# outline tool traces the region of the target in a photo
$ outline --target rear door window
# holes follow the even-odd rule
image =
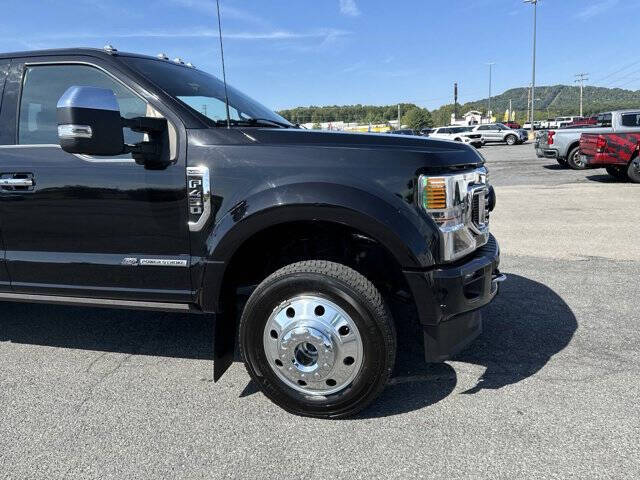
[[[598,115],[597,120],[598,124],[603,127],[611,127],[612,125],[612,114],[610,113],[606,113]]]

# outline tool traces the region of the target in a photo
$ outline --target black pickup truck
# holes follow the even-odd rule
[[[426,362],[444,361],[479,335],[483,323],[479,309],[495,298],[500,280],[498,243],[489,233],[489,214],[496,202],[482,157],[475,149],[459,143],[404,136],[305,131],[234,89],[228,88],[228,104],[222,81],[181,61],[125,53],[109,48],[0,53],[0,300],[215,314],[214,377],[217,381],[233,360],[236,343],[250,375],[268,397],[292,413],[320,417],[346,417],[362,409],[381,392],[391,374],[397,350],[395,325],[408,319],[393,314],[389,305],[402,298],[416,313],[424,340]]]

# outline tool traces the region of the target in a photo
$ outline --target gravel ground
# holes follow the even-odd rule
[[[499,198],[491,227],[503,248],[502,270],[510,276],[499,296],[486,310],[483,336],[453,361],[427,367],[416,348],[403,349],[393,380],[378,401],[356,419],[341,421],[306,420],[283,412],[254,390],[242,365],[236,362],[218,385],[212,383],[211,353],[213,320],[207,317],[6,303],[0,305],[0,477],[20,479],[91,478],[462,478],[639,478],[640,474],[640,337],[637,293],[640,268],[640,186],[611,181],[600,170],[583,172],[558,169],[550,160],[536,158],[531,144],[513,147],[493,146],[483,148]]]

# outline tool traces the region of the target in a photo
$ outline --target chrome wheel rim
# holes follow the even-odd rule
[[[581,168],[584,166],[584,162],[582,160],[579,152],[575,152],[573,156],[573,162],[577,167]]]
[[[360,370],[363,360],[363,348],[361,336],[353,319],[335,303],[323,297],[312,295],[304,295],[287,300],[274,309],[266,323],[263,335],[263,343],[265,355],[271,369],[286,385],[301,393],[311,396],[327,396],[338,392],[348,387],[353,381]]]

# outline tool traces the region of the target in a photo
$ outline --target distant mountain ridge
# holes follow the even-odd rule
[[[388,122],[397,118],[397,105],[359,105],[307,106],[279,111],[282,116],[296,123],[318,122],[334,122],[338,121],[368,123]],[[535,101],[536,119],[579,114],[579,87],[564,85],[537,86],[535,90]],[[583,104],[584,116],[609,110],[640,108],[640,91],[635,91],[616,88],[585,86]],[[511,88],[491,98],[491,105],[494,115],[501,119],[511,100],[516,119],[521,122],[526,121],[528,106],[529,87]],[[435,125],[447,125],[455,108],[453,104],[446,104],[430,112]],[[488,98],[478,100],[458,105],[458,114],[461,115],[470,110],[478,110],[485,113],[488,105]],[[403,103],[400,108],[403,115],[408,111],[419,107],[410,103]]]
[[[633,108],[640,108],[640,91],[634,91],[617,88],[612,88],[585,86],[583,94],[583,109],[585,115],[591,114],[607,110]],[[535,109],[541,111],[548,110],[556,115],[575,115],[579,113],[579,107],[580,91],[579,87],[564,85],[535,87]],[[509,100],[512,100],[512,108],[516,111],[528,111],[529,86],[510,89],[499,95],[492,97],[491,104],[494,114],[502,113],[509,108]],[[477,110],[486,111],[488,99],[483,99],[461,105],[461,113],[471,110]]]

